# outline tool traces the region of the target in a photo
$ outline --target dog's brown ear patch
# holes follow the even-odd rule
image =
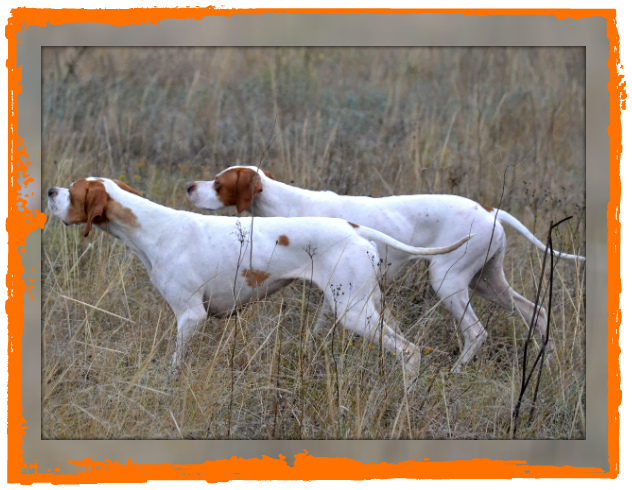
[[[138,191],[132,188],[132,187],[125,183],[121,181],[114,179],[113,181],[122,189],[126,191],[137,195],[142,197],[142,194]]]
[[[238,174],[236,186],[236,196],[235,203],[239,213],[250,208],[254,199],[263,189],[261,179],[257,173],[249,169],[238,169]]]
[[[73,184],[69,189],[70,197],[70,206],[67,220],[69,224],[75,224],[86,223],[83,234],[86,238],[91,231],[93,224],[99,224],[111,220],[121,223],[130,227],[138,227],[138,217],[129,209],[122,206],[119,202],[112,200],[106,190],[102,180],[98,179],[94,180],[81,179]],[[126,184],[117,182],[121,188],[125,189]],[[141,195],[132,188],[129,192]]]
[[[215,178],[214,188],[218,198],[224,206],[236,206],[239,213],[250,208],[254,199],[263,189],[261,179],[257,173],[251,169],[241,168],[236,168],[223,172]]]
[[[85,223],[87,218],[85,207],[85,200],[87,192],[88,183],[85,179],[81,179],[72,184],[69,189],[69,196],[70,204],[67,215],[67,220],[68,224],[76,224]]]
[[[109,196],[105,190],[103,183],[95,181],[86,182],[86,191],[84,201],[84,210],[87,219],[84,231],[84,237],[88,236],[92,228],[92,223],[99,223],[107,219],[105,215],[107,204],[108,204]]]

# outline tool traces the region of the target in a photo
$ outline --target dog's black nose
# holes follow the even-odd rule
[[[49,197],[53,197],[56,193],[56,188],[52,187],[48,189],[48,195]]]
[[[196,186],[196,183],[194,182],[188,182],[186,186],[187,190],[187,193],[190,193],[195,190]]]

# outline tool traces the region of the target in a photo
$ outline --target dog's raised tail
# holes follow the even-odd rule
[[[498,220],[504,225],[508,225],[520,233],[524,236],[541,251],[545,251],[547,248],[532,232],[517,219],[507,212],[499,209],[494,209],[490,212],[496,215]],[[585,261],[586,259],[584,256],[576,255],[553,250],[553,252],[558,257],[563,259]]]

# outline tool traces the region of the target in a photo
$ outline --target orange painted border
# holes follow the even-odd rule
[[[9,236],[6,310],[8,317],[8,446],[7,479],[9,483],[50,482],[56,484],[115,482],[146,482],[150,480],[204,480],[210,482],[223,482],[231,480],[356,480],[402,478],[418,479],[483,478],[617,478],[619,471],[619,406],[621,402],[619,329],[621,318],[619,299],[621,291],[620,266],[620,224],[618,220],[621,194],[620,163],[622,148],[621,111],[625,109],[627,93],[620,69],[619,44],[615,10],[519,9],[443,9],[423,10],[401,9],[244,9],[224,10],[208,8],[139,8],[123,10],[47,9],[15,8],[5,28],[8,45],[8,217],[6,225]],[[23,303],[26,286],[22,278],[24,270],[21,254],[24,250],[26,237],[37,228],[43,228],[46,218],[40,211],[27,209],[18,180],[19,173],[28,178],[29,157],[18,132],[18,96],[21,92],[22,73],[16,59],[17,33],[29,26],[39,26],[94,22],[114,26],[127,26],[161,22],[167,19],[200,19],[207,16],[255,15],[264,13],[307,14],[380,14],[453,13],[478,16],[495,15],[543,15],[564,19],[603,17],[607,22],[607,36],[610,42],[609,72],[610,120],[608,131],[610,139],[610,200],[607,208],[608,288],[608,438],[609,472],[599,468],[579,467],[530,466],[524,461],[502,461],[485,459],[445,462],[412,461],[395,464],[386,463],[366,464],[347,458],[314,457],[306,453],[296,454],[294,466],[289,466],[282,455],[275,459],[266,456],[250,459],[234,458],[189,465],[155,464],[137,465],[130,459],[126,463],[94,461],[90,459],[68,462],[89,470],[73,475],[36,472],[28,475],[20,473],[24,467],[22,444],[26,421],[23,417],[21,396]]]

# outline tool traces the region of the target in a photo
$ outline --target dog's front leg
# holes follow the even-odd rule
[[[195,332],[197,328],[206,318],[206,309],[200,304],[186,310],[178,316],[177,323],[177,337],[176,348],[172,360],[172,369],[179,369],[183,367],[186,356],[186,345],[191,335]]]

